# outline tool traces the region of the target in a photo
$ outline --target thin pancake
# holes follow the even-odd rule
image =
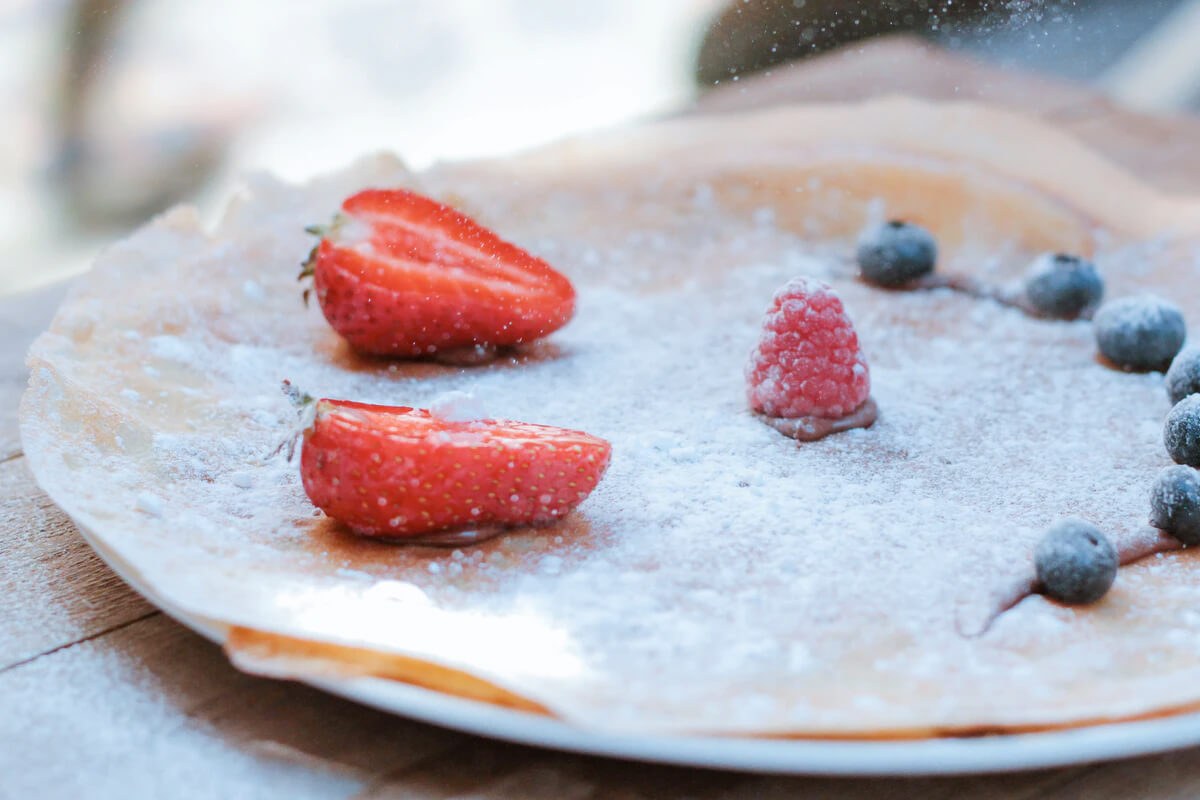
[[[1200,703],[1200,583],[1191,552],[1153,557],[1123,570],[1110,597],[1093,608],[1069,610],[1031,596],[1000,614],[1031,582],[1030,548],[1048,523],[1072,513],[1099,523],[1128,556],[1162,544],[1145,525],[1147,487],[1166,459],[1159,433],[1168,402],[1159,375],[1123,375],[1097,364],[1089,324],[1033,321],[1013,309],[943,291],[906,293],[876,291],[848,277],[848,236],[870,217],[903,216],[930,224],[947,248],[947,267],[1003,283],[1039,249],[1097,252],[1111,295],[1152,287],[1194,311],[1200,298],[1199,202],[1157,194],[1057,132],[1020,117],[971,106],[891,100],[858,106],[803,108],[664,123],[567,143],[510,160],[447,166],[416,177],[384,158],[301,188],[254,180],[213,233],[202,231],[192,210],[177,209],[110,249],[74,291],[31,354],[33,374],[22,412],[25,449],[42,487],[173,606],[245,631],[228,644],[241,665],[278,674],[378,673],[498,702],[530,704],[581,725],[610,728],[828,736],[918,735],[1073,724],[1161,712]],[[494,415],[585,430],[613,441],[613,465],[599,489],[561,527],[518,532],[459,552],[362,541],[312,512],[293,465],[273,453],[296,419],[276,386],[286,377],[313,394],[419,406],[450,390],[474,391]],[[298,294],[293,267],[310,245],[302,226],[327,218],[344,195],[366,186],[411,185],[457,203],[571,276],[579,292],[579,315],[569,326],[513,359],[472,369],[357,359]],[[882,415],[876,426],[799,446],[756,421],[745,409],[741,370],[771,291],[797,273],[831,281],[856,322]]]

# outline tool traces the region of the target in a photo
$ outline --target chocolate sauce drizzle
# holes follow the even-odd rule
[[[940,289],[946,289],[964,294],[974,298],[991,300],[1001,305],[1017,309],[1029,316],[1040,319],[1054,319],[1062,321],[1069,321],[1073,319],[1091,319],[1095,309],[1087,308],[1076,317],[1067,318],[1050,316],[1040,311],[1031,304],[1022,289],[994,285],[967,275],[932,273],[907,284],[893,289],[875,286],[866,281],[864,283],[880,290],[901,292]]]
[[[813,416],[807,416],[792,418],[772,417],[755,411],[757,417],[783,434],[800,442],[809,442],[818,440],[832,434],[856,428],[868,428],[878,419],[878,407],[874,400],[869,397],[856,410],[845,416],[835,419]]]
[[[453,548],[478,544],[511,532],[514,528],[498,526],[482,526],[480,527],[468,527],[434,531],[413,536],[395,537],[368,534],[369,538],[399,545]],[[527,528],[532,526],[522,526]]]

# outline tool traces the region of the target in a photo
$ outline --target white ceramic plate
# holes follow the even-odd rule
[[[783,774],[882,776],[942,775],[1025,770],[1144,755],[1200,745],[1200,713],[1181,714],[1157,719],[1032,734],[894,741],[850,741],[617,734],[574,727],[556,719],[463,699],[395,681],[362,678],[339,680],[307,680],[306,684],[378,709],[444,727],[503,740],[574,752],[688,766]],[[218,644],[225,640],[224,624],[182,612],[148,591],[135,572],[83,526],[75,522],[84,537],[106,563],[132,587],[177,621]]]

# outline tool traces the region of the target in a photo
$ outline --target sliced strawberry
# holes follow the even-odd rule
[[[512,526],[552,522],[568,514],[594,489],[610,461],[611,447],[607,441],[581,432],[535,424],[506,421],[451,422],[424,410],[323,399],[317,403],[314,423],[304,433],[300,468],[304,487],[313,504],[362,535],[404,537],[479,525]]]
[[[470,347],[491,348],[514,345],[542,337],[566,324],[574,313],[575,293],[570,281],[539,258],[508,242],[451,207],[409,191],[371,189],[347,198],[332,226],[314,229],[323,234],[301,276],[312,274],[317,299],[330,325],[358,351],[371,354],[417,357]]]

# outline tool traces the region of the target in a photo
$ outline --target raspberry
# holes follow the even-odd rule
[[[791,281],[778,291],[766,313],[761,337],[746,368],[749,402],[752,408],[769,416],[789,418],[811,416],[837,419],[850,414],[868,398],[870,384],[868,370],[857,336],[840,300],[830,287],[814,279],[800,278]]]

